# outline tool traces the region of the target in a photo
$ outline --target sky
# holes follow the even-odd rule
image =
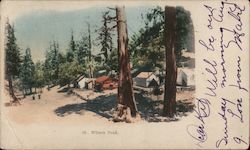
[[[125,9],[127,18],[128,32],[129,37],[136,33],[140,28],[144,26],[144,23],[141,15],[146,13],[152,8],[159,6],[181,6],[185,5],[184,8],[193,11],[196,9],[193,9],[194,4],[190,2],[174,1],[143,1],[139,0],[135,1],[125,1],[109,0],[108,2],[95,0],[91,1],[86,0],[82,1],[77,0],[73,1],[58,0],[54,1],[49,1],[45,0],[37,1],[26,0],[22,1],[17,1],[13,0],[9,1],[6,0],[1,3],[1,10],[2,18],[1,25],[5,26],[5,19],[8,18],[15,27],[15,34],[17,38],[17,42],[23,53],[28,46],[31,50],[33,61],[44,60],[45,53],[49,46],[50,42],[54,40],[58,42],[62,52],[65,52],[68,48],[71,35],[71,31],[73,31],[75,39],[76,40],[80,39],[80,34],[87,34],[87,27],[86,22],[89,22],[91,26],[92,40],[93,43],[97,43],[95,30],[101,27],[101,16],[103,11],[107,10],[107,7],[114,7],[117,5],[125,5]],[[100,49],[97,47],[92,47],[96,53]],[[197,16],[194,20],[201,20]],[[2,29],[1,34],[4,32]]]
[[[67,50],[71,36],[72,30],[74,35],[75,40],[80,39],[81,35],[87,35],[87,22],[89,22],[91,29],[92,41],[95,45],[97,43],[96,39],[97,35],[96,29],[100,28],[102,24],[101,19],[102,12],[108,10],[107,7],[94,7],[90,8],[80,9],[68,11],[44,10],[34,10],[19,16],[13,21],[15,29],[15,33],[17,40],[18,44],[21,48],[23,53],[28,46],[31,50],[32,56],[35,61],[44,59],[45,53],[49,46],[49,43],[54,40],[59,42],[60,51],[64,52]],[[144,7],[126,7],[125,11],[127,16],[128,32],[129,36],[131,36],[144,26],[144,23],[141,15],[149,11],[151,7],[146,6]],[[97,53],[99,47],[94,46],[93,50]],[[115,17],[115,10],[113,14]],[[113,32],[116,33],[116,31]]]

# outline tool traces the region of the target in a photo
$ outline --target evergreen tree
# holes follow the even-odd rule
[[[42,88],[44,86],[45,82],[44,74],[44,70],[43,67],[44,69],[44,64],[40,62],[37,62],[35,65],[35,71],[33,79],[35,89],[36,88]]]
[[[113,114],[114,120],[115,121],[122,121],[131,122],[133,121],[132,117],[139,118],[140,114],[138,112],[136,104],[133,90],[133,86],[130,67],[130,62],[128,52],[128,42],[127,27],[125,11],[125,7],[124,6],[122,7],[116,7],[117,19],[117,24],[118,44],[118,58],[119,66],[118,97],[117,95],[118,101],[117,108],[115,109],[115,113]]]
[[[177,18],[176,17],[176,8],[167,6],[165,8],[165,35],[165,44],[166,66],[165,75],[164,96],[164,100],[163,105],[164,103],[163,114],[164,116],[173,117],[176,113],[176,80],[177,76],[176,57],[175,51],[176,39],[176,28],[177,30],[176,22]]]
[[[139,33],[133,35],[130,43],[131,55],[133,63],[140,66],[148,66],[148,68],[154,68],[156,67],[163,68],[164,60],[164,55],[162,55],[164,52],[164,40],[163,42],[164,36],[164,19],[165,17],[164,12],[160,7],[156,7],[146,14],[145,21],[145,27],[140,29]],[[183,59],[181,51],[186,48],[193,49],[188,51],[194,51],[192,46],[193,42],[190,42],[190,37],[192,37],[193,31],[193,26],[191,17],[190,12],[186,10],[182,7],[176,7],[176,39],[175,50],[177,63],[178,67]]]
[[[110,52],[109,56],[109,60],[107,64],[109,66],[110,70],[114,70],[114,71],[118,72],[118,63],[117,63],[118,61],[118,57],[117,48],[115,48]]]
[[[73,30],[71,33],[71,39],[69,45],[69,49],[67,53],[67,60],[68,62],[72,62],[74,58],[75,60],[77,58],[76,53],[77,55],[76,48],[76,43],[74,39]]]
[[[58,60],[59,64],[62,64],[66,62],[67,61],[66,57],[67,56],[62,53],[60,51],[58,55]]]
[[[81,66],[82,65],[85,69],[87,67],[86,64],[87,61],[89,56],[89,47],[88,42],[89,42],[87,37],[83,36],[82,36],[81,40],[77,42],[77,56],[76,54],[77,60]]]
[[[29,93],[32,93],[32,88],[34,79],[35,67],[34,63],[33,62],[31,57],[31,53],[30,48],[27,48],[25,52],[25,57],[24,55],[23,63],[21,67],[20,77],[22,84],[23,89],[26,91],[26,89],[29,89]]]
[[[110,68],[109,64],[111,63],[110,56],[109,56],[111,53],[113,49],[113,46],[112,37],[114,34],[112,33],[113,29],[113,27],[111,27],[112,23],[113,23],[111,17],[110,18],[109,13],[111,12],[107,11],[103,13],[102,17],[102,21],[103,25],[102,26],[98,31],[99,31],[99,35],[97,39],[100,41],[101,51],[100,49],[101,53],[99,55],[103,56],[104,57],[103,62],[104,62],[103,65],[105,65],[108,70],[110,70]]]
[[[176,42],[175,46],[176,52],[176,58],[177,62],[182,61],[182,59],[185,59],[182,56],[182,51],[180,50],[187,49],[190,51],[194,51],[193,39],[194,35],[193,29],[193,25],[190,12],[186,10],[182,7],[178,6],[177,8],[176,6]],[[179,65],[181,64],[177,63],[178,66],[181,66]]]
[[[59,48],[59,44],[57,42],[53,41],[53,43],[51,43],[48,51],[46,51],[46,56],[44,66],[45,64],[44,69],[45,81],[48,86],[52,84],[56,85],[55,84],[57,83],[58,79],[59,68],[60,62],[59,58],[61,54],[60,55]]]
[[[68,85],[69,86],[71,82],[72,84],[75,79],[76,79],[78,75],[82,73],[83,68],[82,67],[78,62],[77,60],[73,60],[72,62],[67,62],[63,64],[60,65],[59,72],[59,80],[58,82],[60,86]]]
[[[91,36],[90,23],[87,22],[88,28],[88,60],[87,65],[86,65],[89,71],[88,71],[90,79],[91,78],[93,78],[93,71],[95,68],[95,61],[91,58],[93,58],[92,53],[92,47]]]
[[[58,79],[59,67],[59,44],[57,42],[53,41],[52,48],[52,63],[51,61],[52,65],[53,73],[52,80],[53,78],[53,83],[56,83]]]
[[[51,86],[52,82],[52,73],[53,75],[52,71],[52,67],[51,58],[52,60],[51,56],[52,58],[51,51],[49,50],[47,50],[46,53],[44,65],[43,72],[44,70],[45,82],[48,86],[48,89],[50,84]]]
[[[16,38],[14,32],[14,27],[10,25],[11,24],[7,21],[5,29],[6,38],[5,39],[5,69],[6,77],[8,81],[9,85],[9,92],[12,97],[15,100],[13,101],[18,101],[17,97],[15,96],[13,84],[13,78],[17,77],[19,74],[20,67],[21,65],[20,50],[18,46],[17,47]]]

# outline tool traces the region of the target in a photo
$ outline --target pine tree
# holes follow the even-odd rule
[[[36,88],[42,88],[44,86],[45,82],[44,74],[43,67],[44,69],[44,64],[40,62],[37,62],[35,65],[35,70],[33,80],[33,84],[35,85],[32,85]]]
[[[52,58],[51,51],[49,50],[47,50],[46,53],[44,65],[43,72],[44,70],[45,83],[46,83],[48,87],[49,89],[49,87],[52,83],[52,67],[51,58],[52,60],[51,56]]]
[[[54,85],[56,83],[58,79],[59,67],[59,46],[58,42],[53,41],[52,48],[52,63],[51,61],[52,65],[52,69],[54,70],[53,75],[52,77]]]
[[[44,69],[45,81],[49,88],[49,85],[53,84],[55,85],[57,83],[58,79],[59,68],[60,62],[62,60],[59,60],[60,56],[59,48],[59,44],[55,41],[52,41],[54,42],[50,44],[49,50],[46,51],[46,56],[44,64]]]
[[[66,59],[66,55],[65,55],[61,52],[59,52],[58,57],[59,64],[62,64],[66,62],[67,60]]]
[[[110,52],[109,56],[109,60],[107,64],[109,66],[110,70],[114,70],[114,71],[118,72],[118,63],[117,63],[118,61],[118,57],[117,48],[115,48]]]
[[[77,55],[76,48],[76,43],[74,39],[73,30],[71,33],[71,39],[69,45],[69,49],[67,53],[67,61],[70,62],[71,62],[75,59],[77,59],[76,53]]]
[[[163,115],[166,116],[170,117],[174,117],[174,116],[176,112],[176,79],[177,75],[176,60],[176,53],[175,55],[176,47],[176,28],[177,30],[176,23],[176,9],[173,7],[167,7],[166,5],[165,10],[165,44],[166,64],[165,81],[164,100],[164,104]]]
[[[165,16],[164,11],[161,7],[158,7],[151,9],[151,11],[145,14],[145,27],[140,29],[139,33],[133,35],[129,47],[134,50],[131,53],[134,64],[141,66],[146,66],[149,68],[153,68],[158,67],[162,69],[164,65],[164,55],[161,54],[164,53],[164,20]],[[183,58],[182,55],[182,50],[186,48],[190,51],[194,51],[193,40],[194,42],[193,33],[194,35],[193,29],[193,25],[191,17],[190,12],[186,10],[182,7],[176,7],[176,39],[175,50],[177,63],[178,67]]]
[[[85,69],[87,67],[86,64],[86,63],[89,58],[88,59],[89,55],[89,52],[88,37],[82,36],[81,40],[77,42],[77,60],[81,66],[82,65]]]
[[[128,51],[128,41],[127,28],[125,11],[125,7],[124,6],[122,7],[118,7],[116,8],[117,18],[117,23],[118,43],[118,49],[119,71],[118,92],[118,103],[116,111],[116,113],[114,113],[114,121],[124,121],[131,122],[133,121],[131,117],[139,117],[139,115],[135,101],[135,97],[134,97],[132,81],[131,75],[129,58]]]
[[[97,39],[100,41],[101,51],[100,49],[101,53],[99,55],[103,56],[104,57],[103,61],[103,65],[106,66],[107,69],[110,70],[110,66],[109,65],[111,62],[110,56],[109,56],[113,50],[113,45],[112,36],[114,35],[113,32],[114,27],[111,27],[112,23],[113,23],[111,17],[109,15],[110,11],[107,11],[103,13],[102,17],[102,21],[103,25],[102,26],[98,31],[99,31],[99,35]]]
[[[23,63],[21,67],[20,77],[22,84],[23,89],[26,91],[26,89],[29,89],[29,93],[32,93],[32,88],[34,81],[35,66],[33,61],[32,60],[30,48],[27,48],[25,52],[25,57],[24,55]]]
[[[5,39],[5,69],[6,77],[8,81],[9,85],[9,93],[12,97],[14,102],[18,101],[17,97],[15,96],[13,84],[13,78],[17,77],[19,74],[20,67],[21,65],[20,50],[18,46],[17,46],[15,34],[14,27],[10,25],[11,24],[7,21],[5,29],[6,38]]]
[[[87,53],[88,57],[87,65],[89,72],[89,77],[92,78],[93,78],[93,70],[95,69],[95,65],[94,65],[95,63],[93,59],[91,58],[93,58],[92,53],[92,47],[91,36],[90,23],[87,23],[88,27],[88,55]]]

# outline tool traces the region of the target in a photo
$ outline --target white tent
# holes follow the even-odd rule
[[[148,87],[149,85],[153,80],[156,81],[157,84],[159,84],[159,78],[152,72],[142,72],[136,76],[133,80],[136,86],[144,87]]]
[[[83,89],[84,88],[92,89],[93,87],[93,83],[95,79],[93,78],[83,78],[78,81],[79,88]]]
[[[184,86],[195,86],[195,76],[194,69],[184,68],[178,68],[177,71],[177,85]]]

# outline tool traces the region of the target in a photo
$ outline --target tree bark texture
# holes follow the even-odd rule
[[[91,51],[92,47],[91,38],[90,27],[90,23],[87,23],[88,27],[88,37],[89,51],[89,57],[88,55],[89,63],[89,77],[92,78],[93,78],[92,63],[92,55]]]
[[[128,53],[128,43],[127,26],[126,21],[125,10],[124,6],[122,7],[116,7],[117,21],[118,42],[118,47],[119,67],[119,72],[118,91],[118,104],[122,105],[129,108],[131,110],[131,114],[133,117],[136,116],[137,112],[137,107],[136,107],[134,95],[132,82],[130,65]]]
[[[177,76],[176,59],[175,52],[176,26],[176,17],[175,8],[166,6],[165,9],[165,45],[166,63],[165,82],[164,104],[163,114],[164,116],[173,117],[176,112],[176,80]]]
[[[14,100],[10,103],[16,103],[21,104],[16,96],[14,92],[14,89],[12,80],[12,76],[11,75],[7,75],[8,77],[9,91],[9,93],[13,99]]]

